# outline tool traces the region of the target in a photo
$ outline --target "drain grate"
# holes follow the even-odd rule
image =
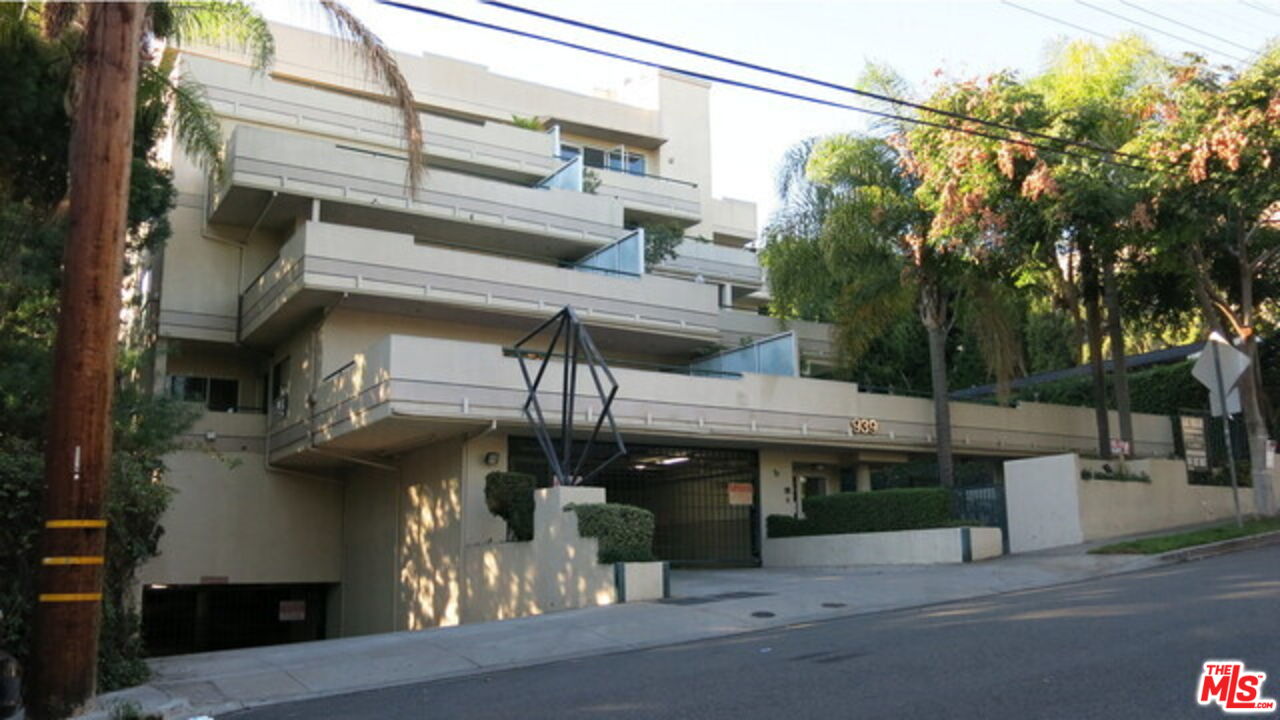
[[[825,602],[820,605],[824,608],[842,608],[847,606],[846,603],[834,602]]]
[[[775,617],[775,613],[768,611],[756,611],[751,613],[751,616],[757,618],[770,618]]]

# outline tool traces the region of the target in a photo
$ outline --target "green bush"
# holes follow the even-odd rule
[[[784,516],[771,516],[766,520],[770,537],[873,532],[948,527],[957,525],[952,516],[951,491],[938,487],[882,490],[872,492],[844,493],[806,498],[804,504],[805,519],[801,520]]]
[[[938,466],[936,460],[917,460],[912,462],[893,464],[874,469],[871,474],[871,485],[873,490],[921,487],[939,487]],[[996,484],[998,476],[1000,461],[982,460],[961,460],[955,463],[953,471],[954,482],[957,487],[967,487]]]
[[[534,490],[537,484],[534,476],[524,473],[496,471],[486,475],[485,492],[486,506],[492,514],[502,518],[507,523],[508,540],[521,541],[531,541],[534,533]]]
[[[769,515],[766,519],[766,531],[768,537],[773,538],[789,537],[806,535],[806,521],[789,515]]]
[[[655,528],[654,514],[648,510],[624,504],[598,503],[594,504],[576,504],[567,506],[577,513],[579,534],[584,537],[593,537],[599,540],[598,561],[604,563],[651,561],[655,559],[652,548]]]
[[[1143,472],[1133,473],[1123,470],[1109,472],[1105,471],[1101,471],[1081,470],[1081,476],[1083,480],[1098,480],[1124,482],[1129,482],[1150,483],[1151,479],[1149,475]]]

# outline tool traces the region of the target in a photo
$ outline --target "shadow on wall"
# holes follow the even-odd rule
[[[577,514],[565,507],[571,504],[602,503],[606,500],[603,488],[558,486],[535,491],[534,533],[532,541],[469,546],[465,548],[464,587],[461,622],[476,622],[525,616],[570,608],[613,604],[617,599],[612,566],[598,563],[598,540],[579,536]]]

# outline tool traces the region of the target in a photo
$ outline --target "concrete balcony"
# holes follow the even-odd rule
[[[244,126],[235,130],[226,152],[227,175],[211,196],[209,222],[243,227],[286,228],[300,215],[315,218],[309,207],[313,200],[321,201],[319,219],[410,234],[419,237],[519,254],[571,259],[623,236],[623,206],[615,198],[554,189],[541,189],[437,169],[430,170],[415,198],[408,197],[404,160],[326,140]]]
[[[749,250],[693,240],[685,240],[677,249],[678,255],[674,258],[664,262],[656,268],[657,272],[690,278],[701,277],[709,282],[730,284],[747,289],[759,289],[764,281],[764,274],[755,253]]]
[[[689,226],[702,221],[702,211],[699,188],[696,184],[657,176],[643,175],[598,168],[587,168],[601,180],[595,194],[616,198],[623,206],[628,220],[643,221],[654,220],[662,222],[674,222]]]
[[[649,275],[634,277],[583,272],[558,266],[417,243],[408,235],[309,221],[282,247],[278,258],[245,289],[241,299],[241,340],[263,345],[279,338],[310,312],[345,296],[342,307],[442,317],[479,324],[512,324],[514,318],[528,318],[528,326],[568,305],[574,306],[583,320],[611,341],[627,340],[638,347],[660,346],[672,352],[685,352],[716,340],[718,310],[715,287]]]
[[[755,313],[724,308],[720,312],[718,325],[721,335],[721,344],[734,348],[746,342],[752,342],[788,330],[794,331],[799,345],[802,362],[830,365],[836,361],[836,352],[832,336],[833,328],[830,324],[796,320],[784,321]]]
[[[300,133],[378,146],[395,153],[404,147],[400,122],[389,105],[338,93],[320,93],[301,84],[280,81],[267,74],[253,72],[250,68],[188,54],[183,58],[187,72],[204,86],[208,100],[220,116],[236,122],[272,126]],[[553,134],[520,128],[504,123],[466,120],[423,114],[421,118],[428,162],[433,165],[530,183],[554,170],[560,163]]]
[[[272,461],[298,464],[317,462],[310,448],[370,457],[491,425],[517,431],[528,430],[521,411],[526,392],[517,360],[496,345],[390,334],[355,356],[349,365],[331,374],[316,388],[311,419],[278,429],[270,438]],[[854,383],[754,374],[723,377],[688,376],[619,367],[612,369],[620,388],[613,405],[614,417],[625,437],[754,446],[773,444],[923,452],[932,451],[935,440],[930,400],[860,393]],[[1029,404],[1014,408],[952,403],[956,450],[962,453],[1015,456],[1086,450],[1095,445],[1091,409]],[[1172,432],[1168,418],[1141,414],[1135,417],[1138,455],[1165,455],[1173,451]],[[558,422],[560,371],[554,366],[543,379],[543,407],[549,423]],[[601,411],[599,399],[584,393],[576,402],[582,426],[590,427]],[[851,419],[876,419],[875,434],[854,434]]]
[[[716,243],[734,246],[739,246],[757,240],[756,213],[756,204],[746,201],[729,198],[713,198],[706,209],[706,224],[709,228]]]

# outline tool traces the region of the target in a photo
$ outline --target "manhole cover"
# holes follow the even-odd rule
[[[846,603],[831,602],[821,603],[821,607],[828,608],[841,608],[846,607]]]
[[[756,611],[751,613],[751,617],[762,618],[770,618],[775,617],[775,613],[768,611]]]

